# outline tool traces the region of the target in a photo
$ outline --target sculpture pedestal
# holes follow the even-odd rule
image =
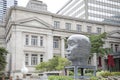
[[[82,65],[76,65],[72,66],[66,66],[65,69],[74,69],[74,80],[82,79],[89,78],[89,76],[85,76],[84,73],[84,69],[93,69],[94,70],[93,75],[96,76],[96,67],[94,66]],[[82,70],[81,71],[81,76],[78,76],[78,69]]]

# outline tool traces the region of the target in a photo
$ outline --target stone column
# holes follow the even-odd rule
[[[64,37],[61,37],[61,57],[65,57],[65,46]]]
[[[102,65],[102,69],[105,70],[105,58],[103,56],[101,59]]]
[[[29,46],[31,46],[31,35],[29,35]]]
[[[113,52],[115,52],[115,44],[113,42]]]
[[[12,53],[11,57],[12,55],[11,62],[11,71],[13,72],[12,76],[15,77],[15,76],[16,72],[15,74],[16,70],[20,70],[21,69],[21,65],[24,60],[25,62],[25,55],[23,51],[23,46],[25,43],[24,44],[24,39],[23,35],[21,31],[19,31],[15,28],[16,29],[13,29],[11,37],[11,42],[12,40],[11,45],[11,49],[10,53]]]
[[[40,46],[40,36],[36,36],[38,37],[38,41],[37,45]]]
[[[40,62],[40,54],[37,54],[38,58],[38,65]]]
[[[27,54],[29,55],[29,64],[27,65],[31,66],[31,53]]]
[[[53,38],[52,34],[48,34],[47,37],[47,42],[46,46],[47,44],[46,51],[47,49],[46,53],[45,57],[46,55],[46,59],[43,60],[47,61],[49,59],[53,58]]]
[[[96,71],[97,69],[97,63],[98,65],[97,60],[97,55],[98,54],[94,53],[92,61],[92,65],[96,67]]]

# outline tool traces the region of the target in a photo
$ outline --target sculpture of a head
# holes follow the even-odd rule
[[[68,38],[67,42],[68,44],[67,52],[68,52],[67,58],[72,61],[72,64],[75,65],[86,65],[88,61],[90,50],[91,46],[89,38],[83,35],[79,35],[75,34],[77,35],[72,35]]]

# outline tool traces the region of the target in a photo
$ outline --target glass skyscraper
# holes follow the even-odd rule
[[[90,20],[101,21],[109,22],[113,22],[119,24],[120,24],[120,0],[69,0],[57,13],[57,14],[66,15],[79,18]]]
[[[0,23],[3,19],[3,15],[6,13],[7,5],[7,1],[5,0],[0,0]]]
[[[8,7],[12,6],[17,5],[17,1],[15,0],[0,0],[0,22],[3,22],[3,19],[5,14]]]

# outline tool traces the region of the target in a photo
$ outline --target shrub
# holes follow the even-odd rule
[[[100,76],[104,77],[105,78],[109,76],[112,76],[111,72],[107,71],[102,71],[101,73],[100,71]]]
[[[74,75],[74,72],[73,71],[69,71],[69,75],[72,76]]]
[[[85,73],[85,76],[93,76],[93,74],[91,73]]]
[[[73,78],[66,76],[50,76],[49,75],[48,80],[73,80]]]
[[[91,69],[87,69],[86,68],[85,73],[93,73],[95,71]]]
[[[111,74],[114,76],[120,76],[120,72],[112,72]]]
[[[99,79],[102,80],[108,80],[104,78],[101,78],[103,79]]]
[[[90,77],[90,80],[98,80],[98,78],[94,76]]]

